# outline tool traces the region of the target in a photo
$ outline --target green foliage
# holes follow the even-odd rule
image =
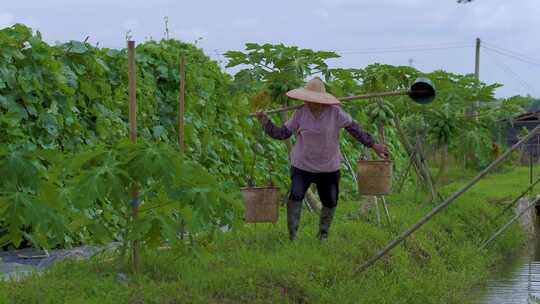
[[[242,182],[247,168],[243,162],[252,141],[251,123],[242,118],[248,110],[238,106],[244,100],[230,95],[230,77],[220,71],[219,66],[194,46],[173,40],[149,41],[137,47],[138,134],[145,139],[161,143],[156,145],[144,144],[133,146],[117,143],[127,136],[127,51],[96,48],[86,43],[74,41],[52,47],[43,41],[39,32],[33,33],[28,27],[18,24],[0,31],[0,143],[4,146],[0,160],[0,169],[4,178],[0,183],[0,228],[0,245],[11,244],[18,247],[24,239],[43,247],[67,246],[81,242],[129,241],[138,236],[155,245],[158,240],[175,241],[178,226],[182,224],[187,233],[208,232],[233,223],[232,198],[238,200],[234,185]],[[186,129],[188,149],[184,160],[175,150],[177,118],[180,55],[188,57],[186,91]],[[141,187],[143,203],[151,209],[142,213],[137,223],[130,222],[128,204],[130,196],[128,192],[135,182]],[[260,164],[264,168],[271,160]],[[170,208],[159,206],[167,202]]]
[[[540,110],[540,99],[535,98],[531,96],[522,96],[518,95],[507,98],[498,101],[501,107],[507,108],[507,111],[501,111],[499,118],[504,119],[512,118],[507,114],[514,114],[518,112],[534,112]]]
[[[127,66],[127,50],[98,49],[86,43],[72,41],[61,45],[51,46],[43,42],[39,33],[33,34],[30,29],[21,24],[0,31],[0,55],[3,59],[0,64],[0,145],[27,146],[32,149],[56,149],[64,151],[75,151],[102,143],[113,144],[128,135]],[[240,184],[245,184],[244,177],[249,169],[243,160],[252,154],[250,146],[258,129],[254,122],[247,119],[248,110],[246,97],[235,92],[229,76],[221,71],[219,66],[193,45],[172,40],[142,42],[136,49],[138,114],[138,134],[144,138],[176,145],[180,56],[187,57],[186,75],[186,131],[187,157],[207,168],[211,173]],[[275,180],[287,170],[270,170],[270,164],[285,161],[284,147],[267,139],[262,141],[269,151],[265,159],[259,159],[258,170],[269,172]]]
[[[143,141],[137,144],[121,142],[113,146],[100,145],[78,153],[53,154],[46,152],[30,152],[22,151],[3,154],[0,160],[0,174],[11,178],[4,180],[0,194],[1,208],[0,219],[5,230],[0,239],[0,246],[11,244],[18,247],[24,237],[40,247],[70,246],[81,242],[102,243],[114,240],[126,242],[136,239],[143,240],[150,247],[159,245],[163,242],[174,243],[179,241],[178,231],[183,224],[186,233],[193,234],[202,232],[211,233],[222,227],[231,227],[238,220],[237,205],[240,193],[231,189],[230,183],[220,181],[198,164],[186,159],[172,147],[164,143],[156,144]],[[142,201],[139,217],[135,221],[131,220],[131,211],[128,204],[132,196],[131,191],[135,185],[142,190],[138,198]]]
[[[382,100],[379,100],[379,102],[373,102],[365,106],[371,123],[373,123],[377,125],[390,126],[393,124],[393,120],[395,116],[392,104],[386,103]]]
[[[288,99],[285,94],[288,91],[302,86],[306,77],[317,74],[321,74],[327,78],[331,75],[326,60],[340,57],[336,53],[324,51],[314,51],[310,49],[300,49],[297,47],[280,44],[273,45],[269,44],[260,45],[255,43],[247,43],[245,52],[235,51],[229,51],[225,55],[229,60],[227,67],[232,67],[241,66],[245,68],[238,73],[235,77],[238,81],[251,84],[255,81],[263,82],[263,86],[255,86],[269,92],[271,98],[278,104],[285,104]]]
[[[458,132],[461,121],[460,117],[456,117],[456,113],[451,111],[449,104],[443,104],[440,109],[434,110],[428,113],[426,117],[429,124],[429,128],[428,133],[433,141],[434,142],[439,145],[448,145],[453,137],[455,137]]]
[[[154,303],[190,302],[197,303],[466,303],[474,297],[474,289],[487,280],[493,268],[506,262],[509,256],[519,256],[518,249],[527,241],[518,224],[514,225],[497,239],[486,251],[479,252],[478,245],[512,216],[511,212],[500,218],[495,219],[509,197],[519,194],[528,179],[526,167],[502,175],[488,176],[455,203],[410,237],[387,256],[364,273],[354,275],[354,270],[381,248],[400,231],[411,225],[429,210],[432,206],[420,206],[413,192],[390,197],[390,213],[393,217],[393,226],[377,227],[375,215],[364,217],[357,215],[358,204],[345,202],[338,208],[328,243],[321,244],[315,236],[319,218],[311,212],[303,215],[299,238],[294,244],[286,240],[286,221],[280,221],[277,227],[261,225],[246,227],[224,235],[213,242],[199,242],[193,251],[180,246],[169,250],[145,252],[140,276],[130,276],[128,282],[118,282],[118,272],[126,272],[126,266],[108,255],[89,261],[68,262],[59,264],[45,274],[20,282],[0,283],[0,300],[3,294],[7,303],[26,303],[57,302],[112,303],[136,301]],[[442,189],[446,195],[463,185],[457,183]]]

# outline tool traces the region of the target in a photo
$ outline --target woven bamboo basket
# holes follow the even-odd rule
[[[392,185],[392,161],[386,160],[359,160],[357,164],[358,166],[357,176],[359,192],[363,195],[386,195],[391,193]]]
[[[279,189],[276,187],[247,187],[241,189],[245,203],[245,221],[248,223],[255,223],[268,222],[275,223],[278,221],[279,209]]]

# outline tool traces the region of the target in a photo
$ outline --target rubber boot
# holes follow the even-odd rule
[[[319,239],[321,240],[325,240],[328,238],[328,234],[334,215],[336,207],[330,208],[323,206],[321,210],[320,218],[319,235]]]
[[[289,239],[292,241],[296,239],[296,237],[300,220],[301,214],[302,205],[302,201],[299,201],[289,200],[287,204],[287,219],[289,234]]]

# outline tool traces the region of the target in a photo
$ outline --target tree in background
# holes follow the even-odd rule
[[[235,51],[229,51],[224,54],[229,60],[227,67],[236,67],[238,66],[245,67],[234,76],[238,83],[243,84],[238,86],[245,88],[250,86],[260,94],[267,94],[268,98],[252,99],[261,103],[252,104],[255,108],[260,109],[273,105],[286,105],[288,102],[288,97],[284,94],[288,91],[302,86],[307,78],[314,75],[322,75],[327,79],[329,75],[329,70],[326,60],[334,58],[339,58],[339,55],[333,52],[321,51],[314,51],[310,49],[303,49],[293,46],[286,46],[282,44],[265,44],[261,45],[247,42],[245,52]]]

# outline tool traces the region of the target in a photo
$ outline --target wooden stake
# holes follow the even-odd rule
[[[186,60],[184,56],[181,56],[180,61],[180,77],[179,100],[179,113],[178,140],[180,151],[183,152],[185,151],[185,133],[184,126],[185,104],[185,68]]]
[[[180,152],[183,153],[185,152],[185,127],[184,129],[185,124],[184,120],[185,116],[185,79],[186,75],[185,68],[186,61],[185,56],[181,55],[180,57],[179,76],[180,77],[179,84],[179,111],[178,116],[179,114],[178,121],[178,141]],[[180,237],[183,241],[185,233],[185,223],[182,219],[180,227]]]
[[[400,138],[400,142],[404,145],[405,149],[411,157],[414,163],[414,167],[418,177],[421,179],[423,184],[430,192],[431,198],[430,196],[429,202],[438,198],[438,193],[432,180],[431,175],[427,167],[423,161],[424,157],[421,152],[421,150],[417,140],[414,146],[410,143],[405,133],[400,124],[400,120],[396,117],[394,120],[398,137]]]
[[[130,134],[130,138],[133,143],[137,143],[137,130],[136,113],[137,109],[136,100],[136,82],[135,59],[135,41],[128,41],[128,82],[129,106],[129,120]]]
[[[379,140],[381,144],[385,144],[384,128],[384,124],[381,122],[380,122],[378,127],[379,135]],[[384,102],[385,101],[381,98],[378,98],[378,104],[381,108]]]
[[[137,143],[137,118],[136,111],[137,113],[136,100],[136,87],[135,52],[135,42],[130,40],[128,43],[128,84],[129,106],[129,115],[130,137],[132,143]],[[133,244],[133,262],[134,272],[137,273],[140,268],[139,241],[134,239]],[[132,199],[137,201],[139,194],[137,185],[135,184],[132,189]],[[133,222],[137,219],[139,213],[138,206],[132,207],[132,212]]]
[[[478,81],[479,79],[480,65],[480,54],[481,42],[480,37],[476,39],[475,60],[475,77]],[[477,100],[473,102],[471,112],[471,117],[472,115],[475,120],[478,120],[478,115],[477,110],[480,104],[480,100]]]
[[[494,221],[497,220],[504,214],[509,210],[523,197],[530,192],[532,193],[533,188],[539,183],[540,183],[540,178],[539,178],[533,183],[518,196],[511,202],[507,204],[505,208],[496,216]]]
[[[481,244],[480,248],[481,250],[486,248],[492,241],[502,233],[513,223],[522,216],[530,209],[535,206],[537,206],[540,202],[540,198],[537,197],[537,198],[518,214],[514,216],[514,217],[498,230],[487,240],[483,243]]]
[[[389,226],[391,223],[391,216],[390,216],[386,201],[384,196],[380,196],[382,201],[383,206],[386,216]]]

